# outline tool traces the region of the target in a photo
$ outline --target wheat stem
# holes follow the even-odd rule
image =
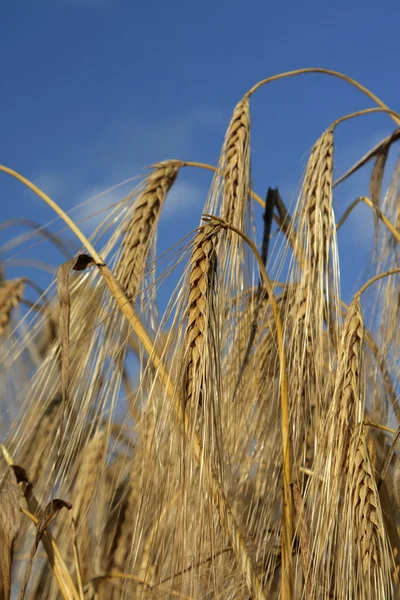
[[[283,462],[283,504],[282,545],[282,577],[281,584],[282,600],[290,600],[292,587],[291,560],[291,548],[293,536],[293,516],[292,495],[290,486],[291,480],[291,465],[289,419],[289,411],[288,390],[283,330],[282,324],[277,303],[273,293],[273,289],[261,257],[255,245],[246,234],[235,227],[225,222],[220,218],[209,215],[203,215],[203,219],[209,222],[215,222],[239,235],[249,246],[254,254],[258,264],[265,288],[266,288],[273,312],[276,325],[277,338],[279,353],[281,384],[280,388],[281,408],[281,427]]]
[[[103,264],[103,261],[90,242],[87,238],[76,225],[72,219],[61,209],[61,207],[39,188],[28,179],[17,172],[3,165],[0,165],[0,170],[10,175],[21,182],[35,193],[47,204],[51,207],[54,211],[68,226],[71,230],[78,238],[88,251],[97,264]]]
[[[191,432],[190,419],[187,411],[182,409],[182,404],[176,393],[175,386],[161,359],[156,352],[150,337],[116,279],[89,241],[72,220],[59,206],[31,182],[14,171],[0,166],[0,170],[7,172],[26,185],[47,203],[65,222],[83,244],[94,259],[119,308],[127,319],[148,354],[160,380],[166,389],[173,406],[178,423],[182,425],[185,433],[191,444],[193,453],[204,473],[204,479],[207,487],[210,492],[219,515],[221,523],[226,530],[232,544],[236,559],[241,567],[250,592],[258,600],[265,600],[260,581],[256,573],[249,553],[221,485],[216,476],[211,466],[205,459],[199,437]]]
[[[304,74],[315,73],[325,74],[331,76],[341,79],[352,85],[365,94],[383,109],[390,110],[384,102],[367,88],[355,80],[344,74],[333,70],[321,68],[305,68],[281,73],[262,80],[255,84],[245,95],[249,97],[261,87],[271,82],[290,77]],[[393,120],[395,121],[397,125],[400,125],[400,119],[392,115]]]
[[[387,426],[369,421],[368,420],[364,420],[364,425],[380,429],[381,430],[385,431],[394,435],[398,432],[397,431]]]
[[[400,273],[400,268],[396,268],[380,273],[372,278],[361,287],[355,295],[354,297],[358,296],[359,297],[373,284],[377,281],[383,278],[396,274]]]
[[[385,107],[370,107],[372,108],[363,109],[349,113],[340,117],[333,122],[332,125],[333,128],[342,123],[353,118],[374,113],[378,113],[385,112],[390,116],[394,117],[400,121],[400,115],[398,112]]]

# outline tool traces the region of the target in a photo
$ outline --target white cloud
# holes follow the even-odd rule
[[[86,234],[92,233],[109,214],[116,204],[122,201],[126,195],[133,188],[132,183],[117,188],[101,189],[99,187],[89,188],[81,195],[81,202],[73,210],[71,214],[73,218]],[[172,217],[180,216],[186,214],[190,211],[197,210],[200,218],[202,208],[205,201],[206,192],[197,185],[191,183],[176,181],[168,195],[162,211],[162,220],[168,220]]]
[[[163,216],[167,218],[185,213],[194,209],[199,209],[200,212],[206,200],[206,192],[198,186],[194,184],[185,182],[181,182],[178,180],[171,189],[166,200],[163,210]]]
[[[116,202],[121,201],[137,182],[132,183],[126,187],[105,191],[117,181],[125,177],[135,175],[142,181],[148,172],[145,167],[160,161],[176,158],[185,159],[193,158],[193,150],[196,146],[196,136],[201,128],[222,125],[225,121],[221,112],[211,107],[195,107],[189,112],[167,120],[137,121],[116,121],[103,132],[102,143],[93,139],[87,147],[81,148],[89,165],[95,165],[97,171],[101,170],[107,174],[106,182],[100,186],[85,186],[83,192],[79,194],[79,202],[90,200],[78,209],[76,214],[79,222],[86,221],[87,225],[82,225],[86,231],[93,230],[107,214],[106,209]],[[179,213],[185,213],[195,206],[200,212],[206,198],[206,191],[190,181],[178,179],[170,191],[162,213],[163,219]],[[76,173],[75,180],[83,179],[82,173]],[[95,217],[93,213],[100,213]]]
[[[193,156],[197,144],[196,140],[205,128],[216,129],[221,128],[221,144],[226,121],[221,112],[211,107],[201,106],[196,107],[184,114],[165,119],[137,120],[133,119],[115,120],[102,132],[101,140],[94,139],[85,147],[80,148],[86,159],[90,156],[90,163],[104,170],[114,177],[122,178],[139,172],[148,165],[169,159],[198,160],[198,156]]]
[[[83,191],[81,195],[79,204],[73,208],[72,213],[75,219],[85,233],[93,232],[110,213],[112,209],[114,209],[116,204],[122,201],[128,192],[130,192],[133,186],[132,181],[128,181],[121,184],[101,188],[100,186],[90,187]]]
[[[208,106],[199,106],[181,115],[175,116],[167,120],[154,119],[150,121],[136,120],[116,120],[102,131],[101,139],[94,138],[87,143],[70,149],[72,161],[65,160],[65,173],[46,172],[40,173],[33,179],[39,187],[71,213],[72,217],[87,235],[91,234],[110,212],[112,205],[122,200],[148,173],[146,166],[168,159],[178,158],[183,160],[198,159],[194,154],[197,146],[197,138],[204,130],[216,128],[221,130],[221,143],[227,120],[220,111]],[[184,178],[178,178],[170,192],[162,212],[162,220],[185,214],[194,209],[200,214],[206,198],[207,190],[192,181],[192,174],[188,171]],[[126,185],[114,187],[119,181],[135,175],[139,181],[131,181]],[[99,172],[103,174],[103,181],[97,184]]]
[[[35,176],[33,180],[33,183],[54,200],[63,192],[65,185],[65,179],[63,175],[57,172],[42,172]]]

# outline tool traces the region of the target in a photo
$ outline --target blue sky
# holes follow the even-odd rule
[[[400,18],[400,3],[396,0],[379,3],[361,0],[326,2],[211,1],[79,0],[15,0],[2,6],[0,36],[3,61],[0,81],[1,161],[32,179],[67,210],[126,178],[142,174],[146,165],[161,160],[176,158],[216,163],[232,109],[246,90],[260,79],[285,70],[313,66],[325,67],[345,72],[373,90],[391,107],[399,110],[400,82],[397,76],[399,57],[398,26]],[[372,102],[343,82],[321,75],[309,75],[272,84],[258,92],[252,100],[252,154],[254,189],[263,196],[268,186],[279,186],[286,202],[292,201],[312,144],[332,120],[348,112],[370,106]],[[163,216],[159,247],[165,249],[198,225],[210,175],[189,170],[181,175]],[[363,117],[338,128],[335,164],[338,175],[395,127],[385,114]],[[372,240],[372,216],[360,206],[344,231],[341,241],[354,258],[355,274],[345,268],[342,273],[345,297],[349,295],[359,279],[361,263],[369,256]],[[2,218],[23,216],[47,223],[54,215],[20,184],[1,173]],[[368,169],[339,191],[334,203],[339,217],[355,196],[368,192]],[[126,187],[91,202],[88,208],[78,211],[78,219],[122,197]],[[49,256],[45,257],[56,264],[62,261],[62,255]],[[394,164],[397,151],[393,150],[390,165]]]

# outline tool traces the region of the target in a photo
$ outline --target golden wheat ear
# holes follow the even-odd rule
[[[222,219],[240,229],[244,230],[245,215],[248,201],[250,180],[250,108],[248,98],[244,98],[236,106],[227,131],[221,157],[221,170],[223,174],[223,200],[221,212]]]
[[[383,550],[385,539],[385,533],[378,491],[376,485],[376,481],[372,471],[366,443],[365,436],[361,435],[354,453],[354,471],[356,482],[354,493],[354,507],[356,515],[355,531],[356,537],[356,542],[359,546],[360,560],[362,567],[362,571],[364,575],[369,574],[373,576],[373,572],[376,567],[381,568],[384,561]]]
[[[333,170],[334,135],[333,127],[329,127],[313,146],[304,177],[302,188],[291,220],[289,237],[292,241],[294,257],[291,264],[289,276],[288,298],[286,304],[285,326],[288,348],[288,369],[291,374],[289,381],[291,409],[292,437],[295,465],[310,468],[316,446],[318,423],[324,418],[325,400],[329,383],[329,366],[333,363],[338,343],[340,319],[339,271],[337,261],[337,246],[332,192]],[[304,455],[308,460],[304,464]]]
[[[133,213],[124,227],[124,235],[122,243],[122,250],[115,272],[117,278],[129,298],[133,298],[136,294],[144,275],[148,254],[152,244],[161,210],[167,195],[176,180],[181,164],[177,161],[167,161],[153,166],[153,171],[146,179],[144,183],[144,189],[136,201]]]
[[[211,224],[200,229],[193,242],[193,249],[190,261],[190,268],[188,281],[189,287],[189,292],[187,308],[187,323],[184,343],[186,348],[185,387],[184,396],[186,405],[193,406],[201,406],[202,402],[201,380],[204,376],[204,370],[201,365],[204,361],[204,355],[207,350],[207,334],[210,317],[210,300],[213,282],[216,272],[216,254],[215,250],[216,234],[216,228]]]

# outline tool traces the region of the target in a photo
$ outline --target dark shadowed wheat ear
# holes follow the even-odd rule
[[[12,309],[18,306],[23,296],[24,288],[25,284],[23,279],[15,279],[11,280],[0,280],[0,336],[3,334],[10,320]]]
[[[74,484],[71,491],[71,497],[73,500],[73,513],[79,532],[80,554],[86,577],[90,569],[90,557],[94,555],[94,548],[90,541],[90,531],[88,526],[89,520],[89,510],[99,490],[99,485],[104,467],[104,460],[106,452],[106,436],[104,431],[98,430],[83,448],[78,460],[78,469],[75,478]]]
[[[46,474],[51,463],[51,459],[54,458],[54,444],[58,422],[57,417],[59,413],[61,405],[61,396],[56,396],[49,404],[39,419],[37,415],[31,415],[27,414],[25,418],[26,422],[24,428],[26,432],[32,432],[30,437],[27,437],[25,443],[17,454],[17,460],[27,470],[30,480],[34,484],[36,489],[42,476],[46,477]],[[43,480],[42,484],[46,483]]]

